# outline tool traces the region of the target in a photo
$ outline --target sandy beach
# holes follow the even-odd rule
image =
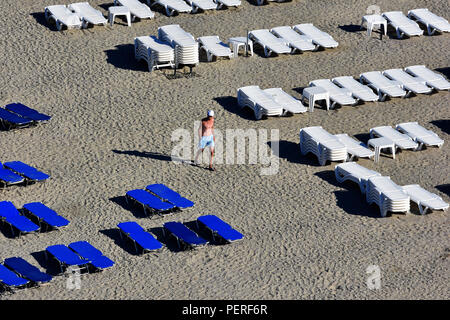
[[[327,110],[317,107],[314,112],[255,121],[252,114],[239,109],[236,97],[237,88],[256,84],[263,88],[279,87],[298,98],[311,80],[348,75],[357,77],[363,72],[424,65],[449,79],[450,34],[426,35],[398,40],[393,32],[380,40],[377,33],[369,38],[359,26],[368,6],[376,3],[383,12],[425,8],[450,20],[448,0],[423,1],[301,0],[257,6],[253,1],[244,0],[239,8],[167,17],[155,6],[155,19],[134,22],[130,28],[118,17],[114,26],[58,31],[44,20],[44,7],[70,1],[2,0],[0,105],[19,101],[53,117],[48,123],[34,127],[0,132],[1,162],[20,160],[52,175],[45,183],[0,189],[0,200],[12,201],[18,208],[29,202],[41,201],[72,222],[66,229],[11,238],[5,225],[0,228],[0,260],[18,255],[52,275],[57,269],[55,264],[46,262],[43,252],[47,246],[87,240],[117,263],[110,270],[82,276],[80,290],[67,290],[66,276],[57,276],[46,286],[18,291],[12,295],[1,295],[0,299],[337,299],[450,299],[450,237],[448,212],[437,211],[421,216],[416,205],[411,203],[411,213],[380,217],[378,207],[368,205],[355,184],[338,184],[334,175],[335,162],[320,167],[315,156],[301,156],[299,149],[299,129],[310,126],[321,126],[332,134],[346,133],[367,143],[370,127],[415,121],[438,134],[445,142],[443,147],[397,153],[395,160],[383,155],[379,163],[363,158],[358,163],[389,177],[399,185],[417,184],[450,202],[450,95],[448,91]],[[262,29],[310,22],[340,42],[336,49],[265,58],[260,47],[255,46],[255,56],[221,59],[208,63],[203,53],[194,77],[169,78],[172,70],[148,71],[146,64],[135,61],[133,41],[136,36],[156,35],[159,26],[178,24],[195,37],[217,35],[223,40],[246,35],[247,30]],[[173,131],[184,128],[194,135],[194,123],[204,117],[209,108],[216,112],[216,129],[279,129],[279,167],[276,175],[260,175],[263,164],[218,164],[215,171],[171,161]],[[180,251],[174,241],[167,241],[161,236],[164,222],[181,221],[192,227],[198,216],[215,213],[245,235],[242,241],[226,245],[210,245],[194,250]],[[126,192],[153,183],[164,183],[195,203],[194,207],[166,216],[149,219],[139,209],[128,206],[125,201]],[[131,244],[120,240],[117,223],[133,220],[158,237],[165,246],[161,252],[136,255]],[[366,267],[377,264],[381,271],[381,290],[368,290]],[[90,4],[105,15],[112,1],[90,0]]]

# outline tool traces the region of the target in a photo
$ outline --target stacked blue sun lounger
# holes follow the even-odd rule
[[[179,247],[192,248],[208,244],[208,241],[198,236],[196,233],[180,222],[169,222],[164,224],[164,235],[167,232],[176,239]]]
[[[3,167],[3,165],[0,161],[0,180],[2,187],[6,187],[12,185],[23,183],[26,180],[21,176],[20,176],[9,170]]]
[[[231,242],[243,239],[244,236],[239,232],[233,228],[228,224],[215,215],[205,215],[197,218],[197,223],[202,225],[212,233],[213,238],[218,237],[227,243],[231,243]]]
[[[133,242],[135,246],[136,252],[138,252],[137,244],[142,248],[143,253],[157,250],[161,249],[163,245],[149,233],[144,230],[140,225],[135,222],[124,222],[117,225],[121,233],[121,238],[123,234]]]
[[[44,284],[49,282],[52,280],[52,276],[39,270],[38,268],[31,264],[27,261],[20,257],[12,257],[4,260],[4,265],[15,272],[21,277],[30,281],[35,285]]]
[[[69,248],[71,249],[83,258],[90,261],[90,264],[97,270],[103,270],[113,266],[114,262],[110,259],[108,257],[104,256],[102,252],[96,248],[86,241],[80,241],[69,244]]]
[[[12,202],[6,201],[0,201],[0,219],[1,221],[10,225],[13,236],[15,236],[14,229],[18,229],[19,235],[33,232],[37,232],[40,228],[40,227],[27,218],[21,215]]]
[[[54,258],[58,263],[62,274],[64,273],[64,269],[70,267],[73,271],[77,270],[81,272],[84,270],[88,271],[88,265],[90,262],[90,260],[84,259],[79,256],[74,252],[66,246],[61,244],[53,245],[46,248],[46,255],[48,259],[48,254]]]
[[[29,282],[30,281],[20,277],[15,273],[3,265],[0,264],[0,283],[4,288],[4,289],[9,291],[11,292],[15,289],[22,288],[26,287],[29,283]]]
[[[163,201],[159,198],[144,190],[140,189],[136,189],[126,192],[127,202],[129,198],[136,203],[140,204],[143,208],[146,215],[148,210],[149,213],[154,213],[159,214],[169,212],[176,207],[174,205]]]
[[[47,121],[51,119],[51,116],[50,116],[40,113],[37,111],[20,103],[13,103],[6,105],[4,108],[9,111],[14,113],[23,118],[28,119],[35,122],[43,122]]]
[[[163,200],[168,202],[172,204],[179,209],[183,209],[194,206],[193,202],[183,197],[178,193],[163,184],[151,184],[146,187],[146,190],[152,193],[157,196]]]
[[[40,182],[46,180],[51,177],[49,175],[42,172],[33,167],[26,164],[20,161],[13,161],[4,163],[3,162],[3,166],[13,172],[19,175],[24,177],[27,181],[28,182]]]
[[[53,229],[58,229],[67,226],[70,222],[42,203],[40,202],[31,202],[33,203],[28,203],[23,206],[23,211],[26,215],[30,216],[35,219],[39,222],[39,226],[42,227],[42,223],[45,223],[49,227]]]

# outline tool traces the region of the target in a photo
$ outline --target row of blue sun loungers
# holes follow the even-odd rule
[[[141,189],[137,189],[129,191],[126,194],[127,202],[132,201],[132,202],[141,206],[146,214],[160,214],[172,212],[176,210],[184,209],[194,206],[193,202],[183,197],[178,193],[163,184],[153,184],[146,186],[145,190]]]
[[[6,130],[25,127],[48,121],[52,118],[47,115],[40,113],[37,111],[20,103],[12,103],[7,105],[0,109],[0,124],[3,129]]]
[[[137,254],[140,248],[143,253],[148,252],[157,251],[163,248],[163,244],[156,239],[152,234],[144,230],[140,225],[135,222],[125,222],[117,224],[123,240],[123,235],[133,243]],[[225,243],[230,243],[242,239],[244,236],[221,219],[214,215],[206,215],[198,218],[196,221],[198,228],[203,227],[210,232],[215,242],[219,240]],[[179,247],[190,249],[208,244],[209,242],[190,229],[184,224],[180,222],[168,222],[163,225],[163,231],[165,238],[170,236],[175,238]]]
[[[4,188],[11,185],[21,184],[23,183],[27,184],[37,182],[41,182],[46,180],[50,178],[50,175],[42,172],[31,166],[20,161],[10,161],[12,162],[0,163],[0,185]]]
[[[56,213],[56,212],[39,202],[28,203],[23,206],[22,213],[25,215],[21,215],[19,210],[15,207],[13,203],[9,201],[0,201],[0,221],[9,225],[13,236],[15,235],[14,229],[18,230],[18,235],[36,232],[43,229],[44,225],[46,230],[50,229],[58,229],[68,225],[69,221]],[[35,224],[32,220],[36,222]]]
[[[59,265],[61,273],[64,273],[65,269],[70,267],[72,271],[77,270],[81,272],[85,271],[89,273],[90,267],[95,271],[100,271],[112,267],[115,262],[107,257],[99,250],[86,241],[71,242],[68,246],[61,244],[54,245],[47,247],[45,252],[47,259],[50,257],[54,259]]]

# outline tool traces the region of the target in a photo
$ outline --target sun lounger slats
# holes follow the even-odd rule
[[[329,133],[320,126],[308,127],[300,130],[300,150],[303,155],[310,153],[314,154],[318,158],[320,165],[325,165],[327,161],[346,161],[347,157],[347,148],[334,136]]]

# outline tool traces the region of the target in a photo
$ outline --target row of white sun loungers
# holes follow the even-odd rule
[[[167,16],[171,16],[177,13],[195,13],[200,10],[202,11],[220,9],[225,6],[228,7],[237,7],[241,5],[241,0],[185,0],[187,1],[179,0],[158,0],[151,4],[150,4],[151,0],[147,0],[148,5],[160,5],[165,9]]]
[[[399,186],[392,181],[389,177],[383,176],[379,173],[362,166],[354,162],[341,163],[335,167],[335,175],[338,182],[342,183],[346,181],[352,181],[358,184],[362,193],[366,195],[366,200],[369,204],[374,203],[379,207],[381,216],[385,217],[388,212],[410,212],[410,201],[415,202],[418,206],[421,214],[425,214],[428,209],[433,210],[448,210],[449,204],[443,201],[441,197],[426,190],[416,184],[404,186]]]
[[[280,54],[284,54],[293,53],[297,51],[312,51],[316,50],[320,47],[327,48],[333,48],[338,46],[338,43],[327,33],[320,30],[312,24],[300,24],[293,27],[285,26],[276,27],[271,29],[260,29],[249,32],[249,38],[256,43],[263,47],[266,58],[273,53]]]
[[[247,107],[253,110],[256,119],[260,119],[264,116],[282,116],[288,114],[302,113],[307,111],[307,109],[301,102],[282,90],[281,88],[272,88],[263,90],[258,86],[247,86],[238,89],[237,95],[238,105],[242,108]]]
[[[58,30],[61,31],[64,25],[69,29],[75,28],[77,29],[86,28],[89,24],[94,25],[100,24],[105,25],[107,24],[107,20],[100,11],[95,9],[87,2],[80,2],[71,4],[67,7],[66,5],[55,5],[49,6],[45,8],[44,13],[45,17],[48,22],[54,21]]]

